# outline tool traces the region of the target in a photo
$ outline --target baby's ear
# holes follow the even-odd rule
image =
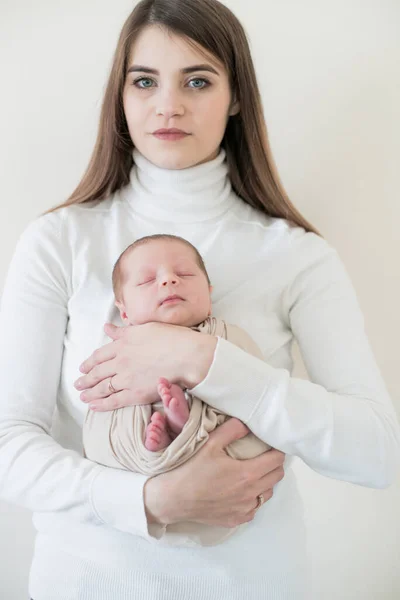
[[[118,301],[115,301],[115,305],[118,309],[120,313],[120,316],[123,321],[126,321],[128,318],[127,313],[126,315],[125,307],[123,303]]]

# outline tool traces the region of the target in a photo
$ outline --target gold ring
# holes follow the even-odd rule
[[[257,505],[255,509],[257,511],[265,501],[263,494],[259,494],[257,497]]]
[[[110,392],[112,394],[117,393],[117,389],[116,391],[112,384],[112,378],[111,376],[108,384],[109,393]]]

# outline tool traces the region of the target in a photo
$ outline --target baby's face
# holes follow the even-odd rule
[[[122,266],[124,278],[124,283],[122,287],[122,302],[116,302],[123,321],[128,324],[136,325],[154,321],[186,326],[193,326],[205,320],[211,313],[211,287],[208,283],[206,276],[197,263],[195,253],[182,242],[166,240],[154,240],[136,248],[125,259]]]

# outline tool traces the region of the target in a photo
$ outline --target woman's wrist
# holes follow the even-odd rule
[[[163,497],[159,486],[158,477],[153,477],[148,479],[144,486],[143,497],[146,517],[149,524],[156,524],[165,525],[163,513],[163,507],[160,503]]]
[[[149,524],[157,524],[163,526],[169,525],[179,521],[184,520],[185,516],[182,511],[181,503],[178,499],[180,495],[175,498],[176,488],[175,480],[172,471],[150,478],[145,484],[144,489],[144,505],[147,520]]]
[[[181,365],[180,384],[184,387],[190,390],[202,382],[208,374],[213,361],[218,338],[214,336],[200,333],[189,330],[191,337],[188,346],[188,351],[185,352],[184,360],[184,364]]]

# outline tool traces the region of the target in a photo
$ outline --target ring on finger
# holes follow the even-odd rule
[[[110,377],[108,385],[108,389],[111,394],[117,393],[117,391],[114,387],[112,383],[112,377]]]
[[[255,509],[255,511],[257,511],[265,501],[263,494],[262,493],[257,496],[257,505]]]

